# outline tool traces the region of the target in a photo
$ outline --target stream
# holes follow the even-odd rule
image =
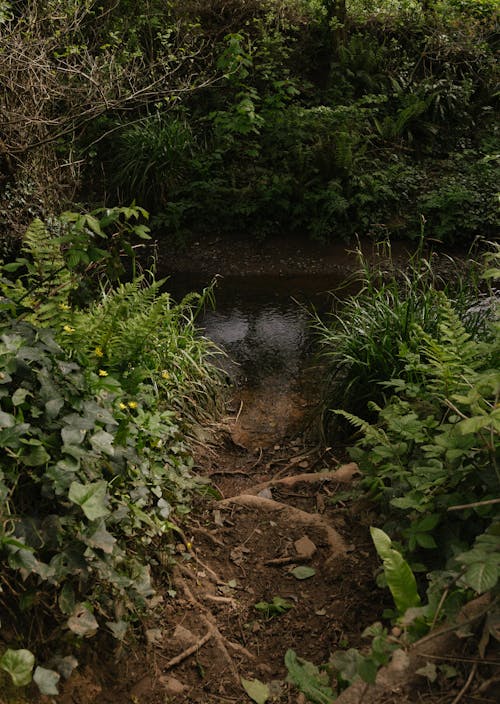
[[[313,354],[312,307],[318,311],[325,310],[329,299],[327,291],[337,289],[345,277],[336,273],[327,275],[307,274],[290,276],[264,275],[226,276],[217,280],[215,309],[207,308],[198,321],[202,333],[217,344],[227,355],[220,363],[235,387],[234,402],[239,418],[234,431],[236,442],[251,450],[267,447],[287,435],[299,430],[300,424],[310,404],[315,380],[311,368]],[[170,288],[175,293],[202,289],[207,283],[201,276],[181,276],[173,277]]]

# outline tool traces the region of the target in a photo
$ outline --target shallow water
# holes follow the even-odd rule
[[[220,363],[235,386],[235,399],[240,405],[240,414],[235,437],[238,443],[252,448],[265,447],[291,432],[298,430],[305,410],[309,405],[310,389],[305,388],[305,379],[313,354],[312,307],[324,310],[330,297],[326,292],[339,287],[341,280],[338,275],[322,276],[311,274],[289,277],[268,275],[228,277],[219,280],[215,291],[216,305],[215,310],[207,309],[197,321],[202,332],[226,352],[227,358]],[[174,295],[180,295],[188,290],[201,290],[208,282],[201,277],[183,275],[170,281],[170,288]],[[307,383],[310,387],[310,374]]]

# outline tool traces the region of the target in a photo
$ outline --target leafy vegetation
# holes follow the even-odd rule
[[[2,196],[0,219],[6,232],[25,218],[26,224],[41,209],[51,213],[55,203],[78,197],[88,203],[139,201],[152,211],[155,229],[164,238],[183,241],[192,233],[241,231],[260,238],[279,229],[322,239],[349,238],[355,233],[375,236],[418,237],[421,213],[428,219],[426,235],[446,243],[490,237],[498,226],[498,147],[495,22],[499,8],[494,0],[395,1],[255,0],[244,3],[232,0],[121,3],[116,8],[96,3],[4,1],[0,25],[6,49],[0,61],[0,75],[7,94],[2,109]]]
[[[422,260],[417,258],[407,275],[381,283],[379,291],[368,288],[351,297],[331,332],[323,325],[323,346],[332,348],[333,359],[344,363],[343,374],[337,382],[341,396],[335,395],[335,383],[330,389],[331,397],[352,405],[357,399],[359,379],[372,388],[377,383],[380,391],[378,402],[368,401],[369,395],[363,397],[362,409],[373,413],[363,418],[344,409],[335,411],[356,429],[359,438],[350,452],[362,472],[361,489],[378,505],[386,529],[371,528],[372,538],[384,566],[378,582],[391,591],[396,609],[387,613],[402,635],[399,642],[378,623],[364,634],[373,638],[371,648],[361,652],[355,649],[335,653],[320,675],[318,670],[309,673],[314,686],[335,681],[339,690],[357,678],[373,683],[379,666],[387,663],[394,648],[417,639],[443,618],[454,619],[461,605],[478,594],[491,593],[490,608],[493,619],[497,612],[500,583],[499,456],[500,442],[500,369],[499,306],[494,289],[488,288],[480,312],[463,305],[463,300],[451,297],[452,289],[435,288],[429,279],[421,288]],[[498,245],[487,258],[483,279],[491,283],[500,279]],[[298,674],[296,666],[285,660],[294,683],[313,701],[334,701],[330,691],[323,699],[303,688],[304,674]],[[425,312],[431,299],[433,312],[429,322]],[[395,333],[389,347],[385,340],[391,330]],[[352,342],[352,329],[358,334]],[[359,323],[371,320],[370,326]]]
[[[201,412],[214,412],[219,376],[208,358],[216,351],[196,333],[194,317],[203,300],[195,295],[176,305],[158,282],[140,275],[128,283],[110,282],[117,274],[117,241],[130,247],[132,235],[147,237],[147,228],[133,221],[145,213],[133,207],[82,215],[68,213],[51,226],[36,220],[27,231],[22,258],[3,267],[0,330],[0,434],[4,455],[0,472],[0,555],[3,579],[0,599],[17,647],[4,651],[0,664],[18,686],[30,683],[36,655],[37,664],[33,677],[43,694],[55,694],[60,674],[67,676],[76,663],[73,653],[79,640],[104,629],[122,641],[138,613],[145,609],[154,593],[151,569],[160,569],[158,553],[170,560],[172,535],[183,534],[175,521],[189,510],[190,498],[196,487],[186,435]],[[39,641],[49,618],[67,652],[57,657]],[[91,287],[93,268],[100,268],[99,286]],[[95,241],[105,241],[106,250],[96,247]]]

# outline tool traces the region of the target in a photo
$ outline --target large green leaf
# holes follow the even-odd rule
[[[370,530],[373,541],[378,554],[383,561],[385,577],[389,588],[393,597],[398,613],[403,614],[409,608],[419,606],[420,602],[416,581],[411,568],[398,551],[391,547],[392,543],[388,535],[380,529],[371,527]]]
[[[0,660],[0,667],[8,673],[11,677],[15,686],[24,686],[30,684],[32,677],[32,672],[35,661],[34,655],[28,650],[23,649],[17,650],[7,649]]]
[[[72,482],[68,495],[69,499],[74,503],[80,506],[88,519],[93,520],[106,516],[109,512],[106,506],[106,496],[108,483],[104,480],[84,485],[77,482]]]

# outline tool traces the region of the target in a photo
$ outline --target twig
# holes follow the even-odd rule
[[[457,505],[448,507],[447,511],[451,511],[472,508],[479,507],[483,506],[496,504],[500,503],[500,498],[496,498],[494,499],[484,500],[467,504]]]
[[[163,667],[164,670],[168,670],[176,666],[195,653],[206,643],[214,636],[215,632],[215,628],[210,624],[209,629],[205,635],[199,640],[194,644],[175,657],[170,660]]]
[[[460,691],[450,704],[458,704],[462,698],[467,692],[471,685],[478,668],[478,663],[474,663],[472,667],[468,677],[464,685]]]

